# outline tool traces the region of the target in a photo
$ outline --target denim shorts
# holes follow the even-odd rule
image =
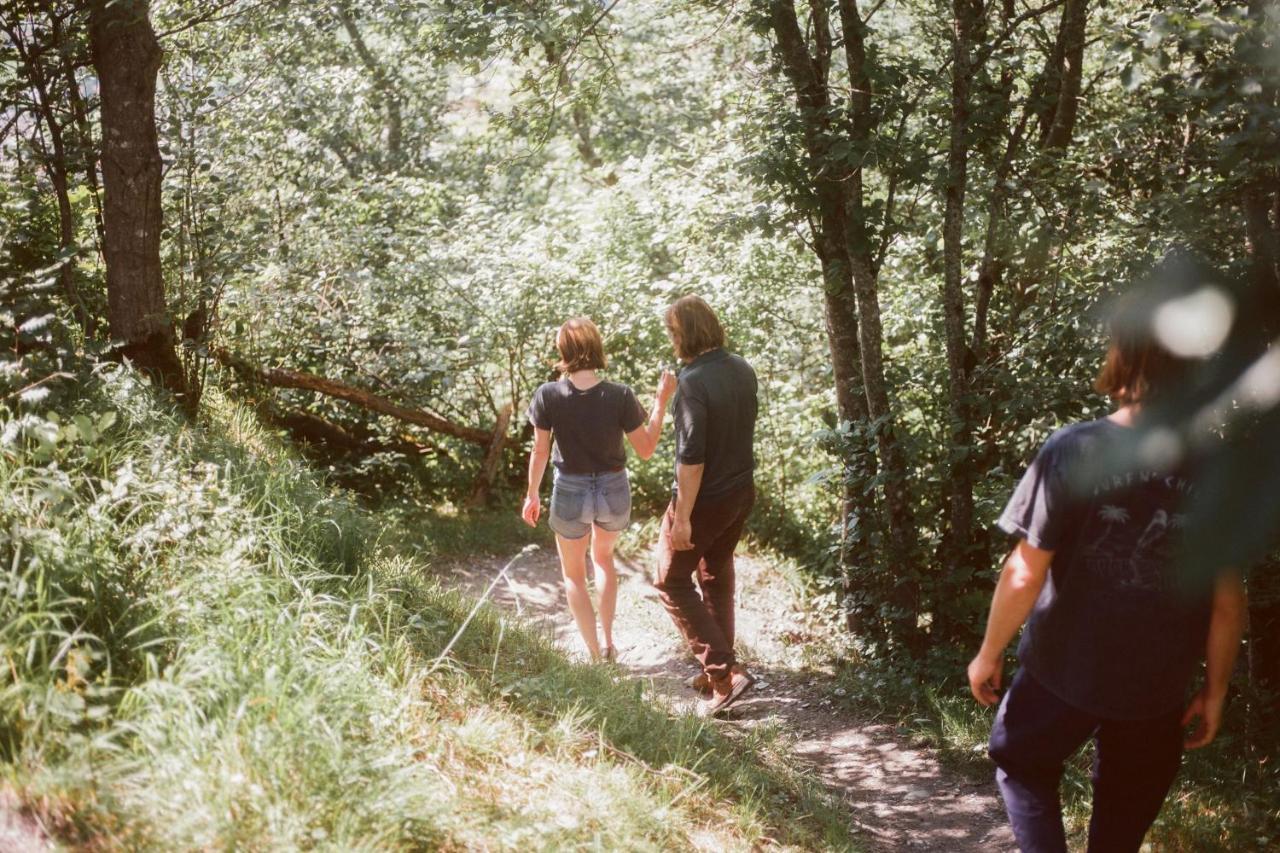
[[[627,472],[622,471],[591,474],[567,474],[556,472],[550,505],[549,524],[553,531],[567,539],[579,539],[588,534],[593,523],[605,531],[618,532],[626,528],[630,521],[631,497]]]

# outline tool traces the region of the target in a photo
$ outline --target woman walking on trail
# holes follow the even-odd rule
[[[543,384],[535,393],[527,413],[536,433],[528,471],[528,489],[521,516],[529,526],[536,526],[541,514],[540,487],[548,461],[556,467],[548,523],[555,533],[568,604],[591,659],[617,660],[612,633],[617,590],[614,550],[619,533],[629,524],[631,502],[623,435],[643,460],[651,457],[660,438],[666,407],[677,386],[673,373],[662,371],[652,412],[647,415],[630,386],[601,379],[596,373],[607,366],[601,334],[590,318],[572,318],[560,328],[556,338],[561,379]],[[586,558],[589,547],[596,572],[601,636],[597,635],[596,617],[586,587]]]

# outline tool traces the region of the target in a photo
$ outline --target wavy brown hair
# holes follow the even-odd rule
[[[592,320],[586,317],[575,317],[565,322],[560,328],[556,337],[556,346],[561,359],[554,367],[565,375],[580,370],[607,368],[607,364],[602,337],[597,327]]]
[[[1094,383],[1095,390],[1108,396],[1118,404],[1127,405],[1149,401],[1153,395],[1158,395],[1170,390],[1186,376],[1187,362],[1172,354],[1156,340],[1145,323],[1136,323],[1125,316],[1111,323],[1111,341],[1102,368]]]
[[[725,346],[724,331],[715,313],[703,299],[695,295],[689,295],[680,298],[666,309],[664,319],[678,356],[683,360],[690,360],[705,352]]]

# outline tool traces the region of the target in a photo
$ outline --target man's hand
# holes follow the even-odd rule
[[[540,517],[541,511],[540,499],[538,495],[531,494],[526,496],[522,509],[521,515],[525,523],[531,527],[536,527],[538,521]]]
[[[1003,661],[1000,657],[995,659],[986,658],[979,654],[969,664],[967,672],[971,691],[975,699],[984,706],[989,707],[997,704],[1000,700],[996,691],[1001,688]]]
[[[675,374],[669,370],[663,369],[660,376],[657,391],[657,399],[659,407],[665,407],[677,389],[678,383]]]
[[[691,536],[692,532],[690,519],[682,519],[677,515],[673,520],[671,530],[671,540],[673,549],[678,551],[691,550],[693,547]]]
[[[1184,742],[1185,748],[1190,750],[1206,746],[1214,740],[1221,724],[1223,707],[1225,697],[1210,697],[1205,689],[1201,689],[1193,698],[1186,709],[1182,721],[1182,726],[1185,727],[1194,721],[1198,721],[1194,729]]]

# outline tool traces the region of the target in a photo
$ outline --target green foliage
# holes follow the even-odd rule
[[[252,413],[211,394],[204,426],[190,426],[158,407],[132,371],[114,369],[57,413],[31,414],[3,421],[0,476],[7,498],[0,506],[0,661],[0,758],[19,797],[67,842],[149,849],[280,846],[331,849],[564,846],[652,849],[688,846],[695,837],[722,849],[749,849],[769,837],[797,847],[847,848],[847,817],[784,759],[780,743],[764,732],[734,744],[691,716],[674,718],[648,701],[639,682],[568,662],[546,639],[484,608],[439,669],[432,663],[474,604],[428,581],[422,560],[473,544],[426,530],[388,531],[344,494],[326,487],[260,429]]]

